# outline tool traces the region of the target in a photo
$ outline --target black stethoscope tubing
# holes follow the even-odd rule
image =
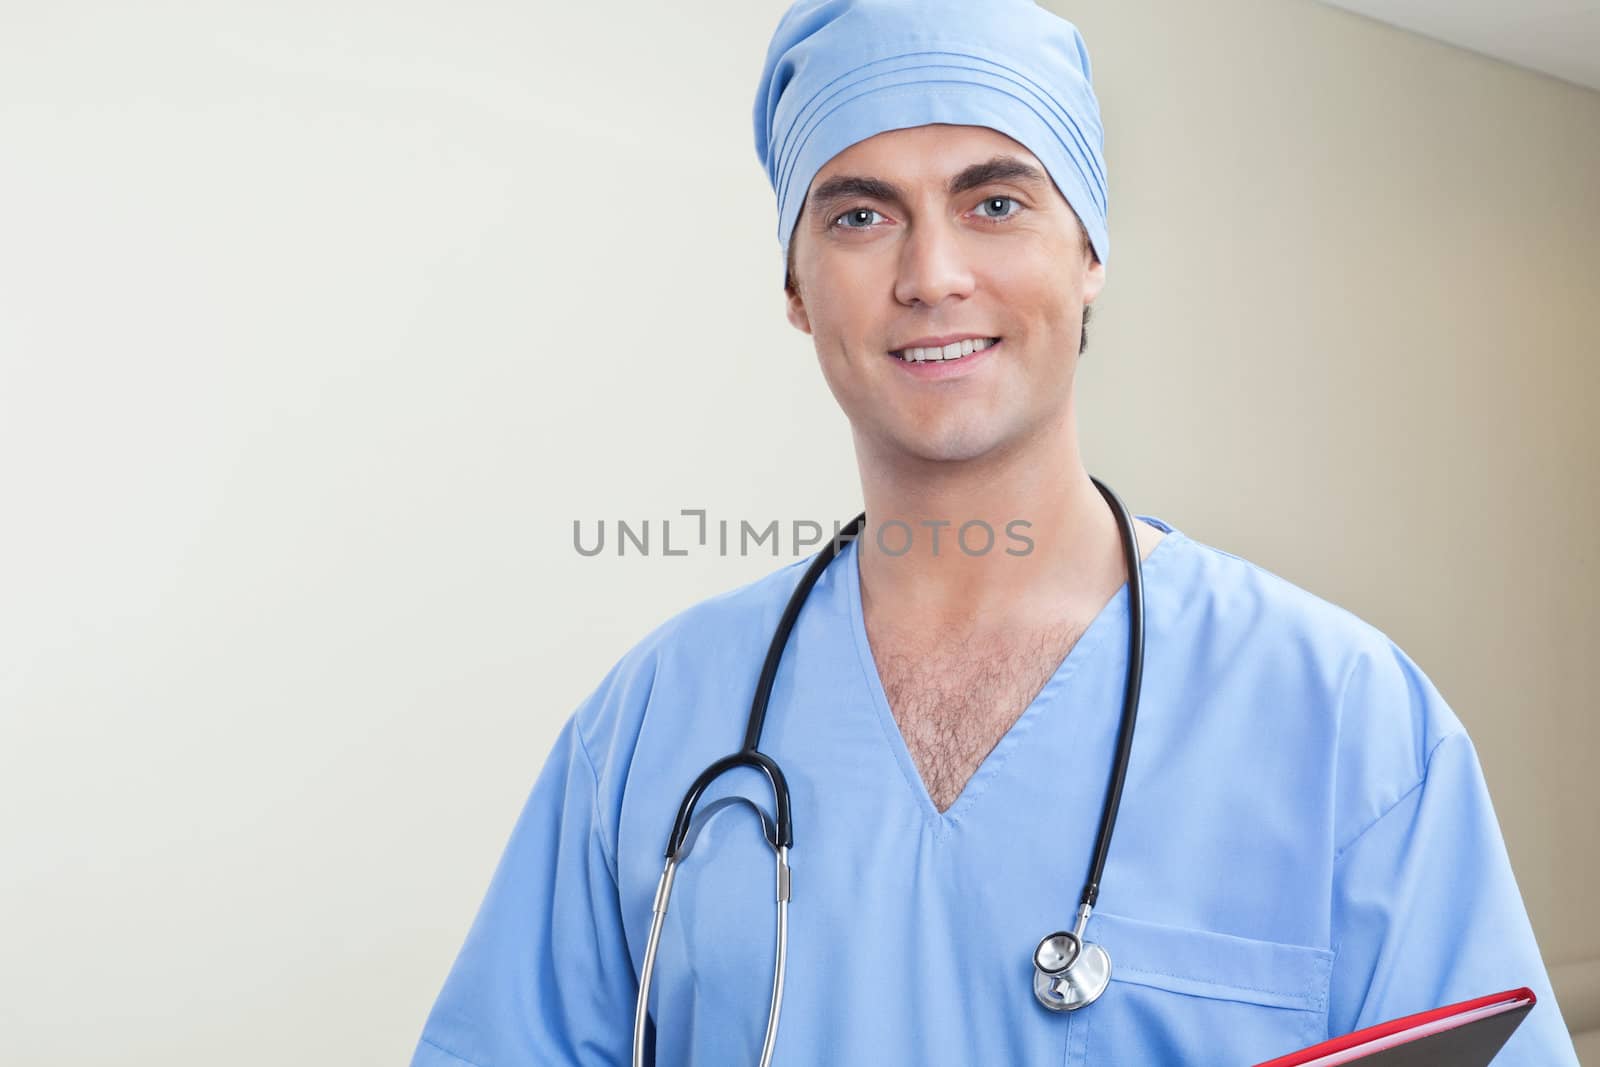
[[[793,847],[791,799],[787,783],[779,764],[758,750],[776,673],[789,636],[805,600],[822,573],[846,543],[858,537],[867,517],[864,510],[817,554],[792,594],[773,636],[752,700],[743,749],[708,766],[690,787],[679,808],[665,853],[669,859],[677,854],[686,837],[696,804],[707,787],[725,771],[741,766],[753,767],[766,775],[775,797],[775,819],[769,840],[776,849]],[[1122,501],[1107,485],[1091,475],[1091,480],[1113,511],[1119,530],[1125,559],[1129,597],[1129,651],[1123,705],[1112,773],[1107,788],[1088,875],[1080,899],[1080,907],[1095,907],[1128,769],[1142,681],[1144,642],[1144,603],[1141,560],[1132,518]]]

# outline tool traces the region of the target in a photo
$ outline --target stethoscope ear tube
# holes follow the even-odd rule
[[[743,749],[748,752],[758,750],[772,688],[780,660],[797,617],[813,586],[844,545],[858,537],[866,522],[866,512],[863,511],[836,535],[811,563],[791,595],[771,641],[752,700]]]
[[[676,859],[668,858],[659,882],[652,909],[652,922],[648,937],[636,1001],[632,1063],[633,1067],[643,1067],[644,1055],[644,1041],[649,999],[656,956],[676,868]]]
[[[677,814],[665,853],[669,860],[677,856],[688,833],[695,807],[704,792],[715,779],[728,770],[740,766],[751,766],[763,772],[767,777],[775,798],[775,823],[770,829],[769,843],[775,848],[792,848],[792,824],[789,790],[783,773],[774,760],[757,751],[742,751],[716,761],[699,775],[683,799]],[[763,832],[768,833],[769,829],[763,819]]]
[[[842,544],[855,537],[867,517],[862,511],[846,533],[842,532],[817,556],[790,597],[768,650],[750,710],[744,749],[711,764],[695,780],[680,804],[665,851],[666,863],[657,891],[636,1004],[633,1053],[633,1067],[642,1067],[648,1004],[656,956],[678,859],[684,856],[697,804],[708,787],[724,772],[740,766],[752,767],[765,774],[774,795],[775,818],[771,824],[762,818],[763,833],[777,854],[777,912],[776,957],[769,1018],[760,1061],[762,1067],[768,1066],[774,1051],[787,962],[788,908],[792,885],[787,853],[793,844],[790,792],[783,772],[773,759],[757,751],[770,695],[783,650],[806,597]]]
[[[765,774],[772,789],[775,803],[775,820],[771,825],[763,818],[763,833],[777,854],[777,906],[776,957],[769,1018],[760,1061],[761,1067],[768,1067],[774,1051],[787,962],[788,907],[791,893],[791,876],[787,854],[793,843],[790,792],[780,766],[758,749],[770,695],[783,650],[808,593],[844,544],[858,536],[867,519],[864,510],[816,556],[792,593],[769,646],[753,699],[743,749],[710,765],[697,777],[680,804],[665,852],[666,863],[657,891],[636,1004],[633,1055],[633,1067],[642,1067],[648,1004],[656,957],[677,863],[685,855],[696,806],[707,788],[723,773],[738,766],[750,766]]]
[[[692,845],[692,835],[682,853],[675,853],[667,858],[652,906],[652,919],[637,993],[632,1056],[633,1067],[643,1067],[646,1029],[655,964],[678,865]],[[792,886],[787,847],[773,843],[776,858],[775,897],[777,903],[775,962],[768,1021],[763,1041],[760,1067],[769,1067],[773,1055],[781,1012],[787,959],[788,909]],[[729,797],[708,807],[708,816],[720,805],[734,803],[753,804],[744,797]],[[767,827],[763,817],[763,831],[770,843],[777,830]]]
[[[680,805],[666,850],[666,857],[675,857],[682,845],[699,798],[710,783],[727,770],[737,766],[752,766],[766,774],[775,796],[776,837],[770,840],[774,847],[787,849],[793,847],[790,796],[784,775],[776,763],[758,750],[766,713],[778,667],[790,633],[811,589],[843,545],[856,537],[865,523],[867,514],[863,511],[819,552],[792,593],[771,641],[752,701],[743,750],[712,764],[696,779]]]

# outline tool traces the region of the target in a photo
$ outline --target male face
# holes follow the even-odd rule
[[[1104,286],[1104,270],[1085,239],[1077,217],[1035,156],[1012,138],[987,127],[937,124],[887,131],[853,145],[829,161],[814,177],[792,239],[794,289],[787,296],[787,316],[796,327],[812,335],[825,379],[861,442],[885,459],[898,455],[953,462],[999,453],[1068,418],[1084,311]],[[950,363],[908,364],[890,353],[913,340],[953,336],[999,337],[1001,344]]]

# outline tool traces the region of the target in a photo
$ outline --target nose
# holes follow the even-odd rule
[[[966,297],[972,293],[975,283],[968,250],[963,248],[961,235],[953,225],[938,222],[913,225],[908,231],[902,244],[895,293],[897,300],[906,305],[918,303],[934,307],[948,296]]]

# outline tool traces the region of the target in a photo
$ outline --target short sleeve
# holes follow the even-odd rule
[[[637,983],[624,937],[615,870],[597,815],[597,774],[579,732],[581,710],[566,723],[532,789],[468,935],[425,1024],[411,1067],[512,1067],[516,1065],[623,1065],[631,1060],[631,1027]]]
[[[1513,872],[1477,756],[1467,734],[1458,727],[1438,740],[1427,755],[1421,779],[1338,851],[1334,864],[1333,927],[1335,957],[1330,994],[1329,1033],[1335,1035],[1438,1006],[1522,986],[1532,988],[1538,1001],[1494,1062],[1498,1066],[1578,1067],[1575,1051],[1554,995]],[[1430,700],[1439,699],[1430,686],[1421,687]]]

